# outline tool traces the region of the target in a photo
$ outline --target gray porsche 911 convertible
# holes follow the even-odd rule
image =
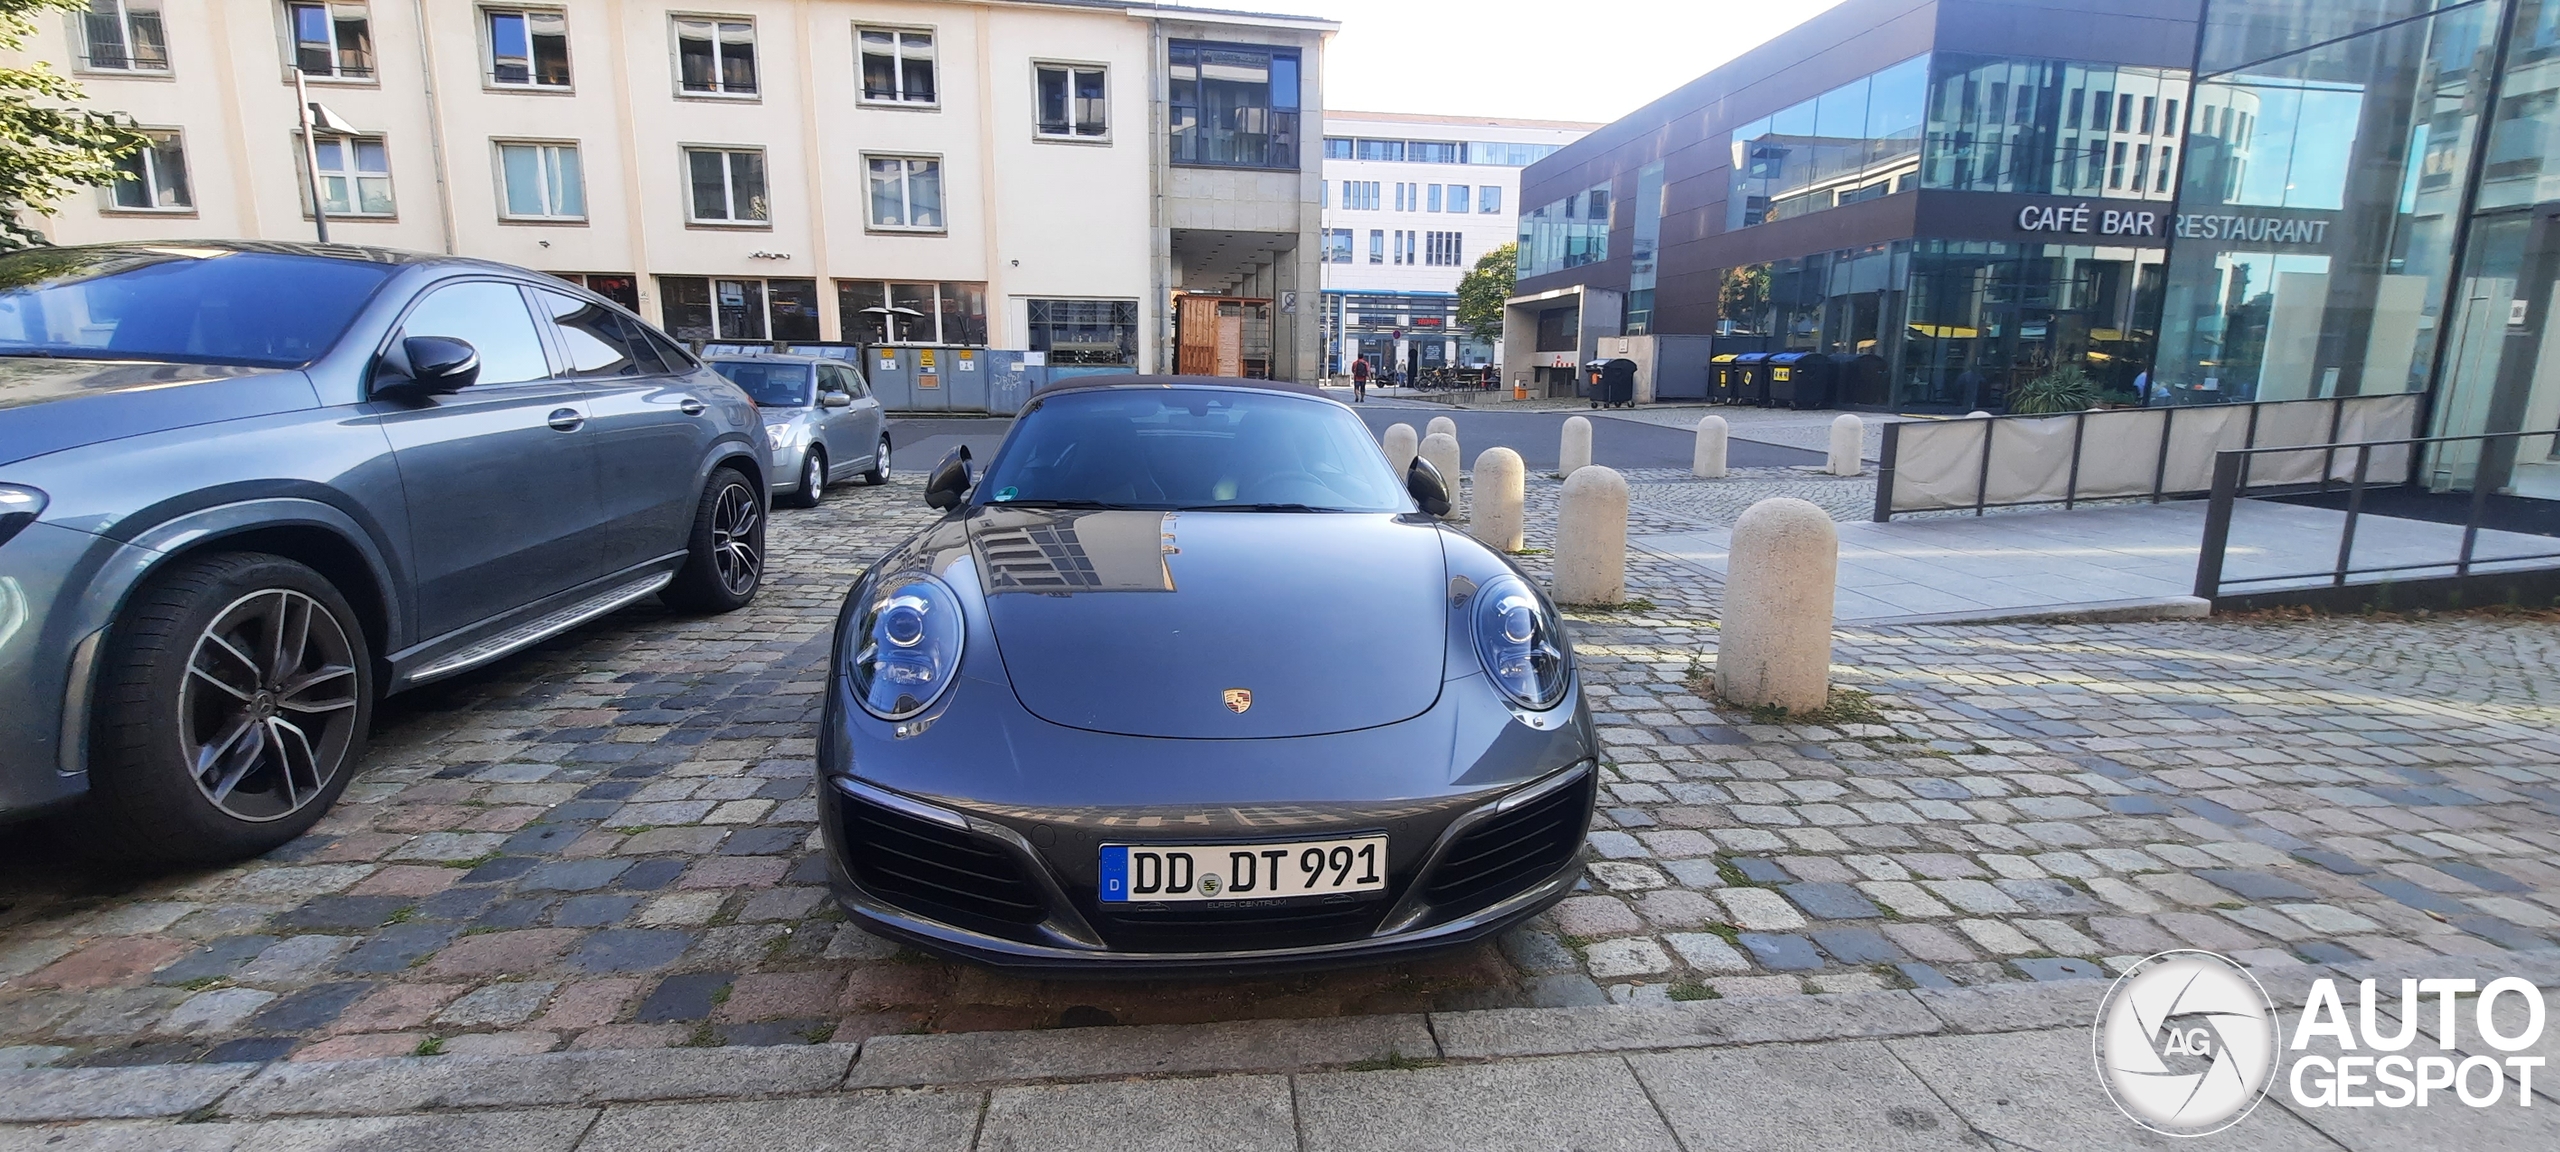
[[[1441,523],[1450,487],[1419,459],[1401,483],[1356,416],[1308,388],[1179,377],[1083,378],[1035,397],[980,478],[963,448],[935,470],[926,499],[948,515],[889,552],[854,586],[840,615],[820,748],[823,832],[844,906],[873,932],[995,966],[1088,974],[1235,971],[1371,961],[1478,939],[1547,908],[1575,885],[1598,778],[1597,746],[1569,647],[1548,599],[1504,557]]]

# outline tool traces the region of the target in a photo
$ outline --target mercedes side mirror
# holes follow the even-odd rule
[[[474,347],[466,341],[449,337],[419,336],[404,339],[384,363],[394,374],[377,388],[379,393],[417,397],[458,392],[474,384],[480,369],[480,360]]]
[[[1435,517],[1445,517],[1451,509],[1452,502],[1448,485],[1436,467],[1426,459],[1416,455],[1409,467],[1406,477],[1406,488],[1422,512]]]
[[[819,401],[822,407],[830,409],[839,409],[851,407],[854,398],[848,393],[840,391],[828,391],[820,394]]]
[[[971,469],[971,455],[968,448],[964,445],[955,449],[936,466],[929,479],[925,495],[927,504],[937,510],[947,511],[958,506],[973,485]]]

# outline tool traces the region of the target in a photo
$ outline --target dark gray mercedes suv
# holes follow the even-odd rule
[[[274,848],[309,828],[349,783],[376,699],[496,659],[652,594],[682,612],[728,612],[749,603],[761,583],[769,479],[765,434],[750,398],[652,328],[584,289],[507,265],[355,247],[251,242],[181,242],[42,249],[0,258],[0,817],[68,804],[83,837],[122,858],[174,862],[231,859]]]

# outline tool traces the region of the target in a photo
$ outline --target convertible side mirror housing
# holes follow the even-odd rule
[[[848,393],[840,391],[827,391],[819,394],[819,403],[823,408],[832,409],[841,409],[850,407],[853,402],[852,396]]]
[[[466,341],[452,337],[422,336],[406,338],[385,357],[382,365],[392,373],[376,387],[377,393],[397,396],[420,397],[458,392],[475,384],[481,365],[476,349]]]
[[[1407,489],[1422,512],[1435,517],[1445,517],[1451,509],[1452,501],[1448,484],[1436,467],[1426,459],[1416,455],[1409,467],[1405,480]]]
[[[936,466],[929,479],[925,495],[926,503],[935,510],[947,511],[959,505],[974,484],[971,468],[971,454],[966,445],[956,448]]]

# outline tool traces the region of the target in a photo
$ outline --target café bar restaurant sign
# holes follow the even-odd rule
[[[2172,216],[2148,210],[2102,208],[2088,203],[2028,205],[2020,209],[2015,222],[2021,232],[2159,239],[2167,228],[2179,239],[2216,240],[2251,245],[2280,246],[2323,246],[2330,220],[2298,216],[2254,216],[2223,213],[2185,213]]]

